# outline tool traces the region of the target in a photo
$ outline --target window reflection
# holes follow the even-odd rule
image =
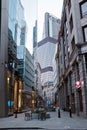
[[[83,17],[87,16],[87,2],[85,2],[81,4],[81,11],[82,17]]]
[[[84,40],[86,43],[87,41],[87,26],[83,28]]]

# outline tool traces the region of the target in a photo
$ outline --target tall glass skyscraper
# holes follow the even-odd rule
[[[23,34],[23,27],[24,13],[24,9],[22,5],[20,0],[1,0],[0,3],[0,35],[1,39],[0,46],[0,82],[2,87],[0,87],[0,115],[1,117],[6,116],[10,115],[8,114],[13,114],[13,113],[16,108],[19,112],[21,109],[21,105],[22,85],[23,87],[22,82],[20,77],[19,79],[17,68],[17,62],[18,64],[17,55],[17,45],[24,44],[25,40],[25,36]],[[21,39],[23,39],[23,43],[21,43]],[[26,27],[26,24],[25,25]]]
[[[35,48],[37,44],[37,19],[35,22],[35,26],[33,28],[33,48]]]
[[[45,13],[45,17],[44,22],[45,20],[43,28],[43,38],[39,43],[38,41],[37,54],[37,58],[39,65],[40,63],[41,69],[41,78],[43,89],[44,87],[43,91],[45,90],[44,94],[45,93],[46,93],[45,95],[48,100],[49,98],[52,102],[52,98],[51,94],[52,95],[51,91],[53,88],[53,71],[54,73],[53,66],[53,60],[55,51],[57,44],[58,34],[60,26],[60,19],[59,19],[52,15],[48,13]]]
[[[59,19],[51,14],[47,12],[46,11],[44,19],[43,32],[43,38],[50,37],[55,38],[53,39],[58,39],[58,34],[60,26],[60,19]]]
[[[40,62],[41,68],[41,79],[43,82],[44,83],[48,82],[53,81],[53,76],[52,78],[53,74],[53,62],[52,64],[54,55],[57,42],[57,40],[53,38],[49,37],[48,37],[39,42],[38,41],[37,55],[39,64]]]
[[[24,9],[22,5],[20,0],[9,0],[9,10],[8,23],[8,27],[12,32],[12,34],[13,38],[17,45],[20,45],[20,37],[22,28],[26,25],[26,24],[24,20]]]
[[[8,5],[9,12],[8,17],[8,33],[9,31],[8,36],[9,38],[7,39],[10,39],[8,43],[9,48],[8,55],[8,61],[10,66],[9,66],[8,70],[8,74],[7,76],[9,77],[9,81],[8,80],[7,85],[10,86],[8,90],[8,109],[9,111],[7,112],[11,113],[16,109],[18,110],[16,111],[21,111],[21,104],[22,100],[21,99],[22,93],[21,89],[22,91],[23,85],[21,76],[19,79],[18,69],[17,66],[18,62],[17,57],[17,46],[21,44],[25,44],[25,33],[24,35],[26,28],[25,30],[26,26],[26,22],[24,20],[24,9],[22,5],[20,0],[9,0]],[[13,82],[9,82],[11,80]],[[21,98],[18,98],[19,97]]]
[[[22,21],[22,25],[20,38],[20,45],[25,45],[26,41],[26,36],[27,30],[26,23],[23,19]]]
[[[22,103],[23,103],[22,109],[28,109],[26,108],[31,107],[31,100],[32,86],[34,87],[34,62],[33,57],[28,50],[24,45],[19,45],[21,46],[18,46],[17,50],[18,54],[17,52],[18,62],[18,71],[21,78],[22,76],[23,82],[23,94],[22,92],[23,99]]]

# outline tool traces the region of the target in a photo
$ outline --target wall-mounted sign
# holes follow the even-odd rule
[[[83,87],[84,83],[84,81],[76,81],[75,87],[78,89],[79,88]]]

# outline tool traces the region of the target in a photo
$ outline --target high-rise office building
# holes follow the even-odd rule
[[[35,22],[35,26],[33,28],[33,53],[34,61],[34,65],[36,68],[35,64],[36,66],[37,58],[37,19]]]
[[[39,64],[40,62],[41,70],[41,78],[43,81],[45,83],[49,81],[53,81],[52,75],[53,73],[53,68],[52,63],[53,57],[54,55],[52,54],[54,54],[57,41],[56,39],[49,37],[46,38],[39,42],[38,41],[37,55]]]
[[[35,22],[35,26],[33,28],[33,54],[34,62],[35,76],[34,75],[35,81],[35,87],[36,89],[36,84],[37,76],[36,72],[38,71],[36,71],[37,65],[37,19]]]
[[[23,19],[22,21],[21,33],[20,38],[20,45],[25,45],[26,41],[26,36],[27,30],[26,23]]]
[[[23,85],[23,84],[21,79],[18,74],[17,65],[18,62],[17,57],[17,45],[20,45],[21,37],[21,30],[23,26],[22,22],[24,18],[24,9],[22,5],[20,0],[1,0],[0,3],[0,35],[1,39],[0,46],[0,82],[0,115],[1,117],[6,116],[10,115],[8,114],[13,114],[13,113],[16,108],[19,112],[21,109],[22,100],[21,102],[22,90],[21,92]]]
[[[23,99],[22,103],[23,101],[22,109],[27,109],[27,108],[32,106],[32,104],[31,99],[32,101],[31,97],[32,99],[31,95],[32,91],[32,87],[34,87],[34,61],[33,57],[25,46],[21,45],[17,47],[17,51],[18,63],[18,69],[19,75],[23,80],[23,90],[22,97],[23,95]]]
[[[49,13],[45,13],[44,21],[43,30],[43,38],[50,37],[55,38],[53,39],[58,39],[58,35],[60,24],[60,19],[59,19],[51,14]]]
[[[37,19],[35,22],[35,26],[33,28],[33,47],[34,49],[37,45]]]
[[[37,58],[39,65],[40,63],[41,69],[41,80],[43,88],[44,93],[43,91],[44,94],[45,92],[45,98],[48,98],[45,100],[48,100],[49,99],[51,103],[52,101],[52,91],[51,91],[53,88],[53,70],[54,72],[53,67],[53,59],[55,51],[57,44],[58,34],[60,26],[60,19],[55,18],[54,16],[48,13],[45,13],[45,20],[44,20],[45,22],[43,28],[44,28],[43,31],[43,38],[39,43],[38,41],[37,54]]]

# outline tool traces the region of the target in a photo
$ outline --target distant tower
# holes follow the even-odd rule
[[[55,38],[53,39],[58,39],[58,35],[60,24],[60,19],[59,19],[56,17],[48,13],[45,13],[45,17],[43,29],[43,38],[50,37]]]
[[[34,74],[35,80],[35,88],[36,86],[36,80],[37,76],[36,72],[37,64],[37,19],[35,22],[35,26],[33,28],[33,53],[34,63],[35,75]]]
[[[23,19],[22,21],[21,33],[20,38],[20,45],[25,45],[26,41],[26,23]]]
[[[37,19],[35,22],[35,26],[33,28],[33,48],[35,48],[37,44]]]
[[[36,62],[37,59],[37,51],[36,53],[37,47],[37,19],[35,22],[35,26],[33,28],[33,53],[34,61],[34,65],[37,61]]]
[[[55,51],[57,44],[58,38],[58,34],[60,27],[60,19],[59,19],[52,15],[48,13],[45,13],[45,20],[43,28],[43,38],[39,43],[38,41],[37,54],[38,63],[40,64],[41,68],[41,81],[43,88],[43,93],[45,93],[44,97],[42,98],[46,98],[47,101],[49,99],[51,103],[52,101],[52,97],[53,81],[54,80],[53,77],[54,72],[53,67],[53,60]]]
[[[60,19],[59,19],[52,15],[48,13],[45,13],[45,18],[44,22],[45,21],[44,25],[43,34],[43,39],[39,42],[38,43],[37,52],[37,56],[39,64],[41,65],[42,73],[41,75],[43,82],[47,82],[48,80],[51,81],[54,79],[52,78],[53,72],[53,64],[52,64],[55,51],[57,44],[58,34],[60,27]]]

